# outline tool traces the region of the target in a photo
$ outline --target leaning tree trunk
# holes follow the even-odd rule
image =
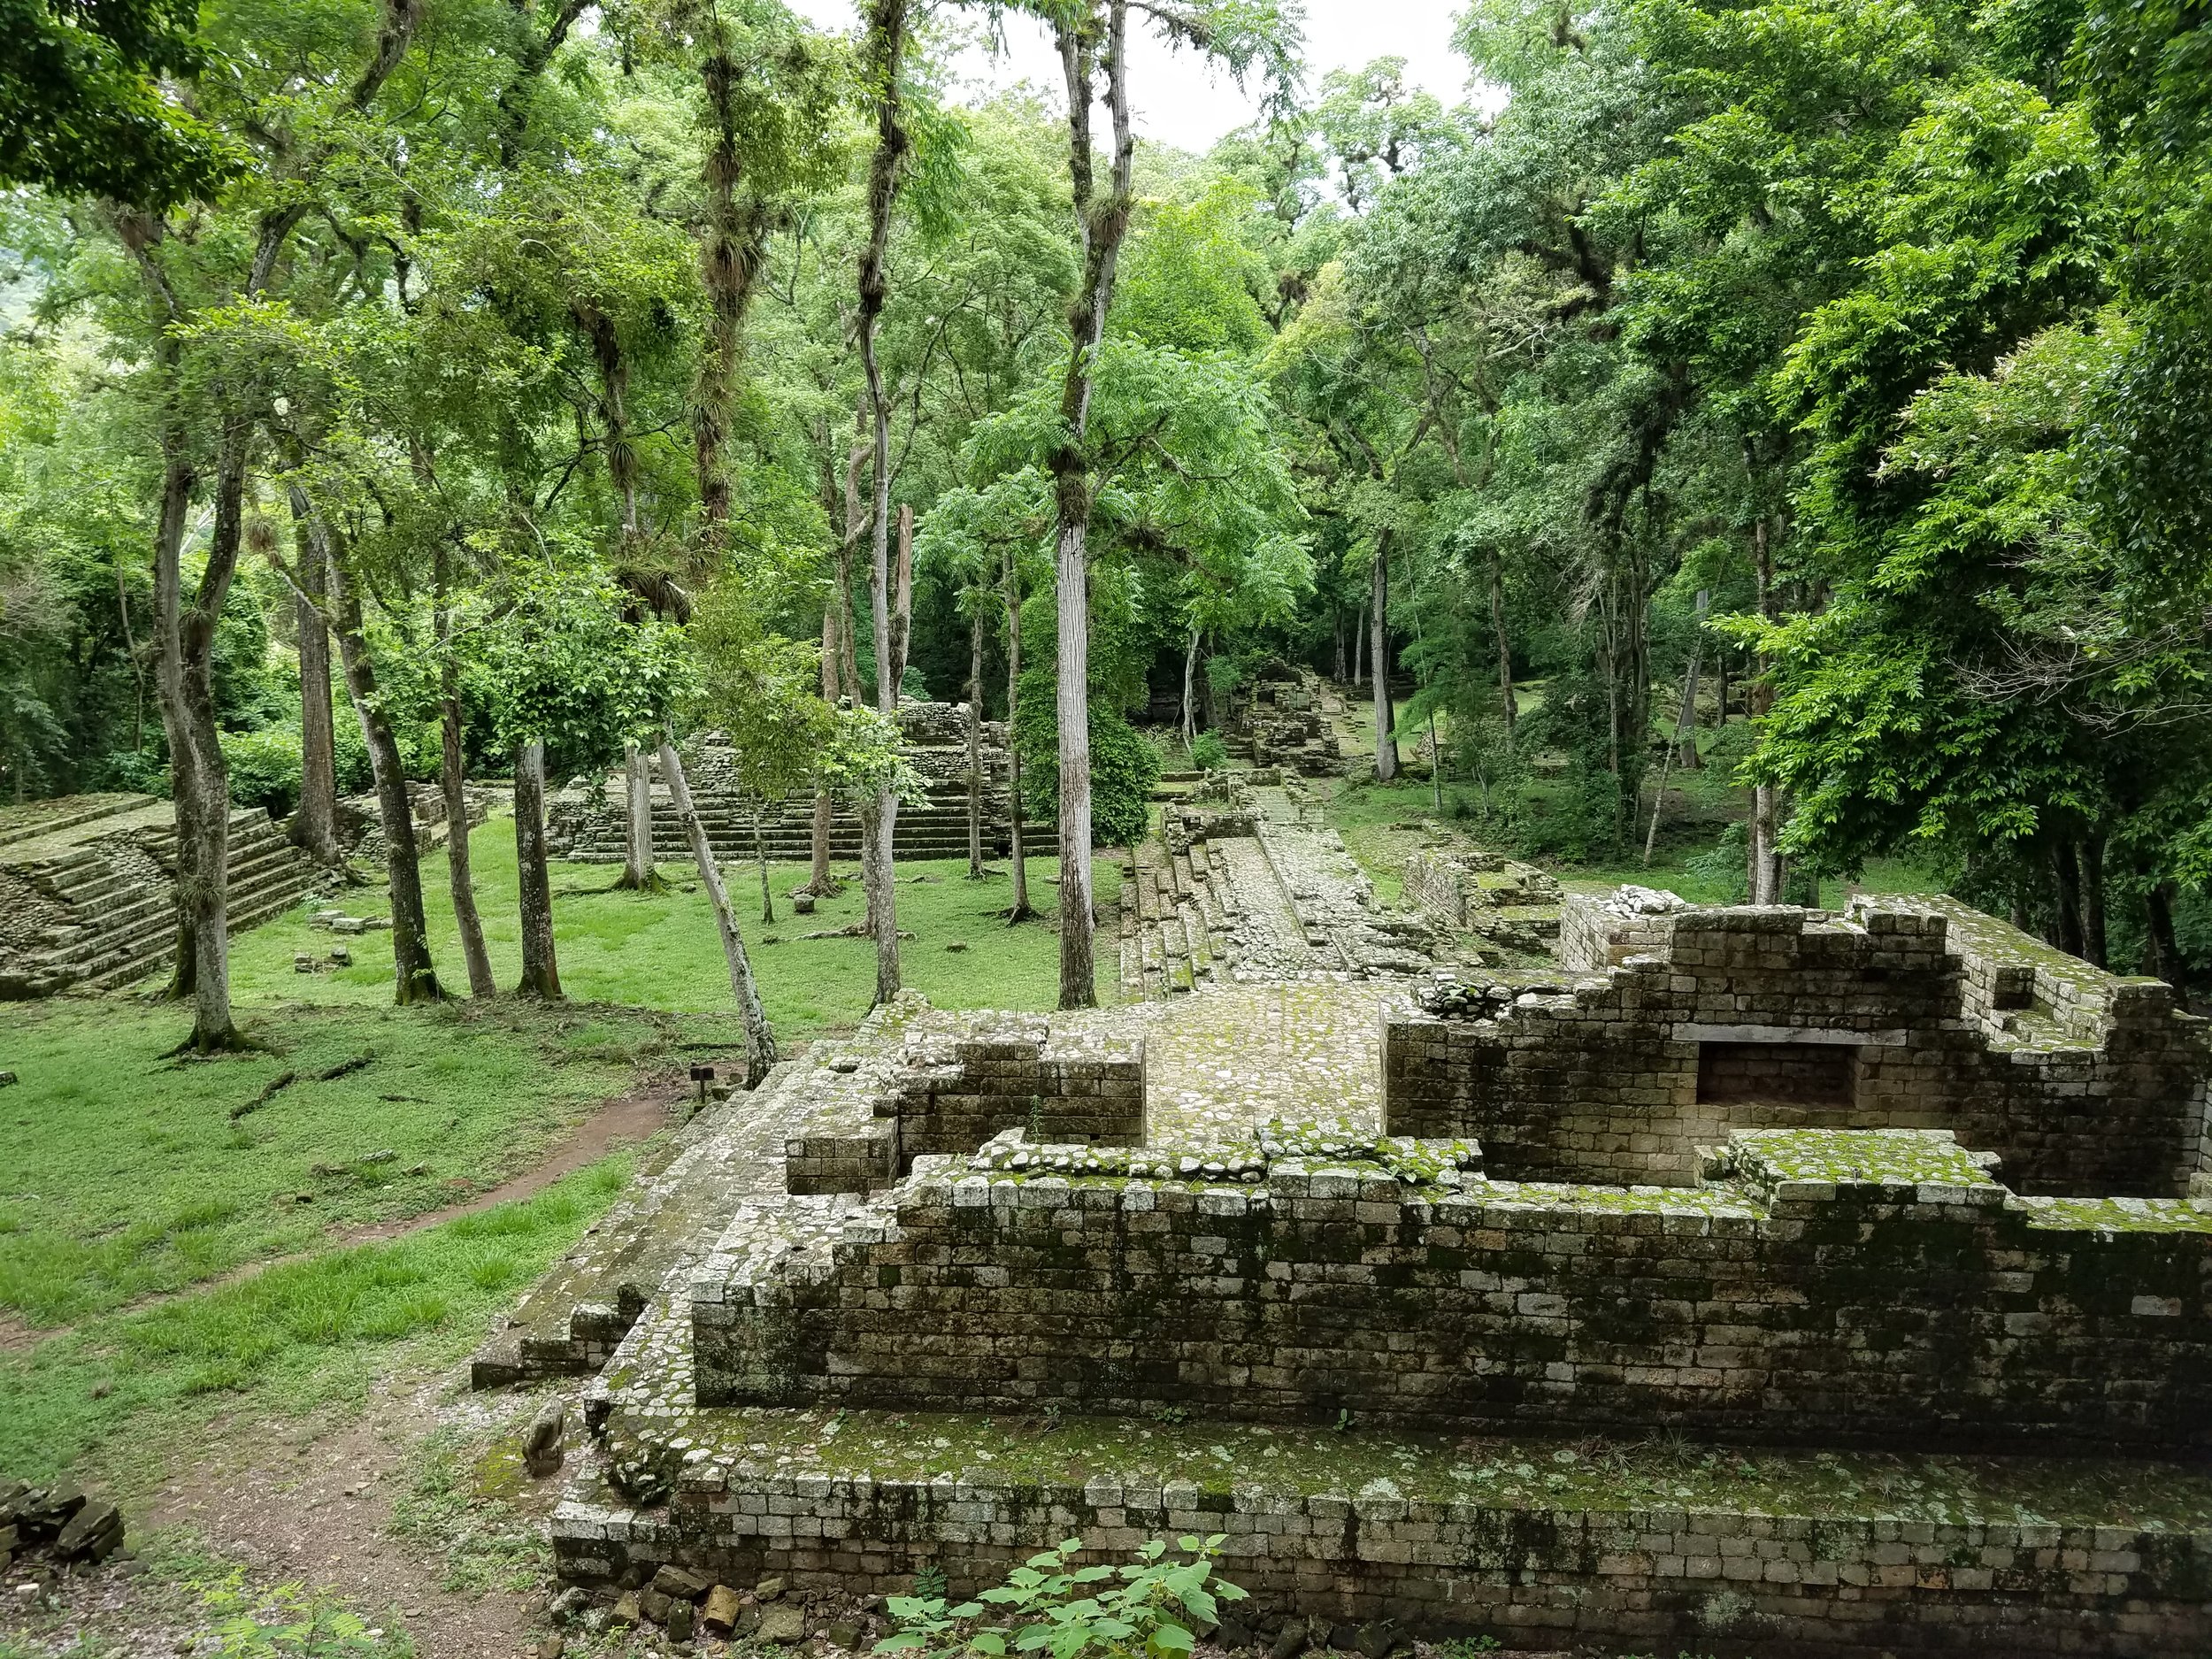
[[[665,887],[655,866],[651,809],[650,761],[637,742],[626,742],[625,758],[626,803],[626,854],[624,872],[615,885],[619,889],[657,893]]]
[[[695,810],[682,764],[672,739],[664,739],[658,755],[674,810],[687,835],[702,882],[708,892],[719,932],[733,989],[738,1001],[745,1035],[748,1089],[757,1087],[778,1060],[776,1042],[763,1007],[729,896],[703,827]]]
[[[517,747],[514,792],[522,968],[518,993],[550,999],[561,999],[545,829],[544,749],[542,743],[530,742]]]
[[[448,826],[447,849],[451,902],[472,996],[480,999],[495,996],[497,989],[473,893],[468,807],[465,790],[460,668],[453,649],[451,613],[447,603],[447,569],[442,544],[433,560],[436,603],[435,624],[440,645],[441,712],[442,743],[440,780]]]
[[[1387,565],[1390,534],[1386,529],[1379,534],[1371,567],[1371,588],[1370,603],[1371,667],[1372,672],[1376,752],[1375,772],[1379,781],[1387,783],[1395,779],[1400,766],[1394,731],[1394,714],[1390,695],[1388,643],[1386,626]]]
[[[970,704],[968,727],[967,812],[969,847],[969,879],[982,880],[986,875],[982,826],[983,775],[981,759],[981,732],[983,721],[983,699],[981,679],[984,664],[984,591],[972,594]]]
[[[323,611],[326,588],[323,562],[305,519],[296,520],[296,557],[300,590],[294,600],[301,694],[302,787],[299,803],[288,830],[290,841],[320,863],[335,866],[343,861],[343,851],[337,840],[334,718],[329,639]]]
[[[332,609],[331,619],[349,698],[368,752],[385,844],[397,1004],[439,1000],[443,996],[428,945],[426,910],[420,884],[419,855],[402,757],[380,698],[373,663],[365,637],[358,594],[325,520],[311,518],[311,532],[322,552]],[[295,511],[306,511],[304,492],[295,489]]]
[[[2086,833],[2081,846],[2082,893],[2085,956],[2100,969],[2108,967],[2108,922],[2104,873],[2106,835],[2101,826]]]
[[[1034,914],[1027,894],[1025,841],[1025,812],[1022,791],[1021,766],[1016,716],[1021,666],[1019,577],[1014,552],[1008,551],[1004,568],[1005,602],[1009,622],[1008,669],[1008,770],[1010,808],[1010,859],[1012,889],[1009,917],[1010,926],[1030,918]]]

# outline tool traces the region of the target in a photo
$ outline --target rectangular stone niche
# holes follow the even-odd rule
[[[1851,1106],[1855,1095],[1855,1046],[1822,1043],[1741,1041],[1706,1041],[1699,1044],[1696,1101],[1700,1103],[1748,1102],[1842,1108]]]

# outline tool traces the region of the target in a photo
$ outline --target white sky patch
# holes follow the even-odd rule
[[[1361,67],[1376,58],[1393,56],[1406,58],[1408,80],[1432,92],[1447,107],[1467,100],[1467,64],[1449,48],[1457,6],[1448,0],[1307,0],[1303,50],[1309,97],[1315,95],[1329,69]],[[1256,86],[1243,89],[1189,50],[1172,51],[1147,28],[1133,50],[1133,100],[1136,130],[1156,142],[1201,153],[1224,134],[1251,121],[1256,113]],[[968,49],[955,62],[956,78],[979,96],[1026,81],[1058,104],[1065,83],[1043,25],[1022,15],[1005,19],[1006,52],[995,56],[979,47]],[[790,0],[795,9],[821,27],[849,32],[857,27],[854,0]]]

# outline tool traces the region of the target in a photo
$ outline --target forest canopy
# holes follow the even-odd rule
[[[929,697],[1013,718],[1032,810],[1059,827],[1064,1000],[1088,999],[1089,844],[1131,834],[1161,763],[1187,764],[1239,687],[1286,662],[1375,688],[1377,779],[1417,761],[1489,836],[1533,853],[1616,861],[1644,843],[1670,767],[1720,768],[1748,792],[1723,853],[1760,902],[1894,857],[2091,959],[2187,979],[2212,956],[2212,24],[2200,7],[2055,0],[1475,1],[1456,21],[1469,96],[1447,106],[1392,61],[1310,76],[1293,8],[1256,0],[1033,0],[1068,65],[1068,87],[961,102],[949,65],[980,11],[870,0],[850,36],[820,31],[773,0],[210,0],[199,6],[0,0],[0,785],[15,801],[87,790],[173,792],[184,817],[376,790],[403,815],[407,781],[601,768],[716,725],[818,741],[844,782],[761,762],[763,787],[849,795],[886,849],[901,784],[878,726],[830,722]],[[1135,137],[1126,41],[1141,29],[1217,58],[1259,95],[1262,117],[1198,156]],[[399,985],[440,991],[400,938]]]

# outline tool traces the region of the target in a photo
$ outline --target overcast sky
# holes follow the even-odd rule
[[[1406,58],[1409,79],[1426,87],[1448,105],[1463,100],[1466,64],[1451,51],[1448,40],[1458,0],[1307,0],[1304,29],[1309,93],[1317,89],[1323,75],[1332,68],[1357,67],[1383,56]],[[1210,74],[1190,52],[1171,53],[1148,31],[1133,51],[1133,92],[1137,131],[1147,138],[1199,152],[1254,117],[1255,103],[1225,75]],[[1024,80],[1056,94],[1064,86],[1057,60],[1041,25],[1021,16],[1009,16],[1006,26],[1008,52],[995,60],[979,50],[965,54],[957,66],[961,78],[980,88],[1010,86]],[[796,9],[826,28],[852,29],[856,20],[853,0],[792,0]]]

